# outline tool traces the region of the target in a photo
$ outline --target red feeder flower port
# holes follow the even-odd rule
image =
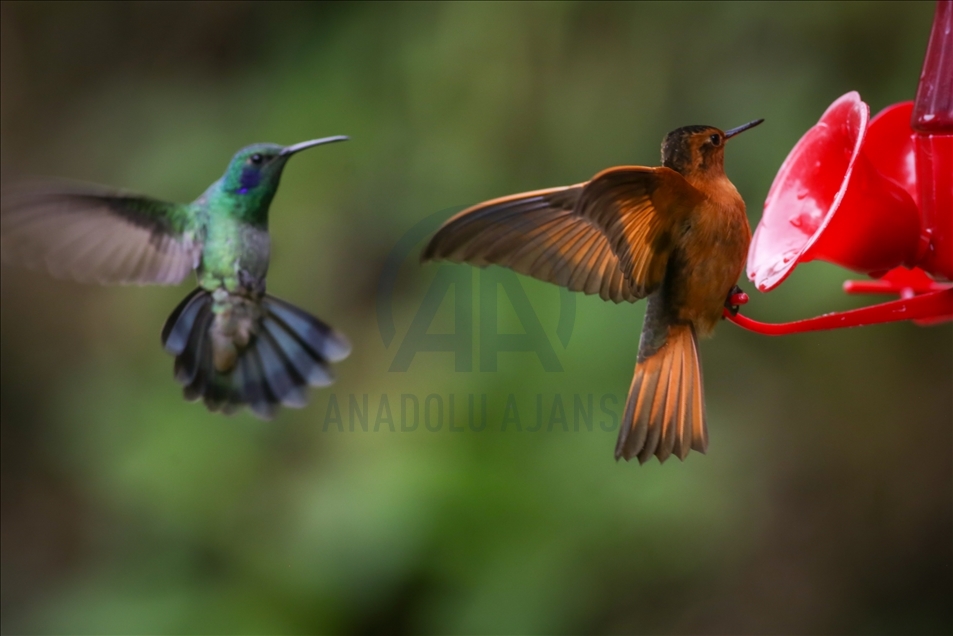
[[[869,108],[854,91],[836,100],[792,150],[778,172],[765,203],[763,215],[754,235],[748,259],[748,275],[760,291],[770,291],[784,280],[799,263],[821,259],[876,278],[870,281],[847,281],[843,286],[848,293],[897,293],[901,300],[774,326],[727,312],[725,317],[743,327],[769,336],[905,320],[924,325],[953,319],[953,284],[944,281],[953,280],[953,0],[939,1],[915,102],[890,105],[870,121]],[[747,303],[747,294],[737,294],[729,302],[736,305]]]

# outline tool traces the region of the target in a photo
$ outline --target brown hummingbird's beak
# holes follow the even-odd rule
[[[762,123],[765,119],[758,119],[735,128],[729,130],[724,133],[725,140],[729,139],[734,136],[744,131],[754,127]]]
[[[284,148],[280,153],[281,156],[289,156],[306,149],[325,144],[349,140],[349,137],[341,135],[301,142]]]

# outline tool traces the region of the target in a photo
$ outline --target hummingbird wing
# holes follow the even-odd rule
[[[3,260],[48,271],[52,276],[84,282],[148,284],[178,284],[197,266],[202,247],[189,206],[170,203],[138,195],[110,190],[92,185],[57,182],[35,182],[22,184],[3,192],[0,219],[0,242]]]
[[[585,186],[574,211],[601,229],[636,295],[641,298],[655,290],[661,283],[671,251],[679,234],[691,218],[692,213],[704,199],[704,195],[678,173],[666,167],[623,166],[607,169],[598,174]]]
[[[444,223],[428,244],[421,256],[422,260],[444,260],[467,263],[482,267],[492,264],[507,267],[519,273],[589,294],[599,294],[604,300],[633,302],[640,298],[620,267],[619,261],[601,228],[586,217],[574,212],[586,183],[570,186],[522,193],[485,202],[463,211]]]

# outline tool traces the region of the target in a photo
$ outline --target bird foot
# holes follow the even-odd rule
[[[730,291],[725,302],[725,308],[732,316],[736,316],[740,309],[740,305],[746,304],[749,299],[746,293],[743,292],[739,286],[735,285]]]

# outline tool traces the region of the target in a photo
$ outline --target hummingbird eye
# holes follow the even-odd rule
[[[721,136],[717,134],[714,134],[710,136],[710,141],[712,145],[717,147],[721,145]]]
[[[251,162],[255,164],[261,164],[263,160],[263,156],[258,153],[254,153],[250,158]]]

